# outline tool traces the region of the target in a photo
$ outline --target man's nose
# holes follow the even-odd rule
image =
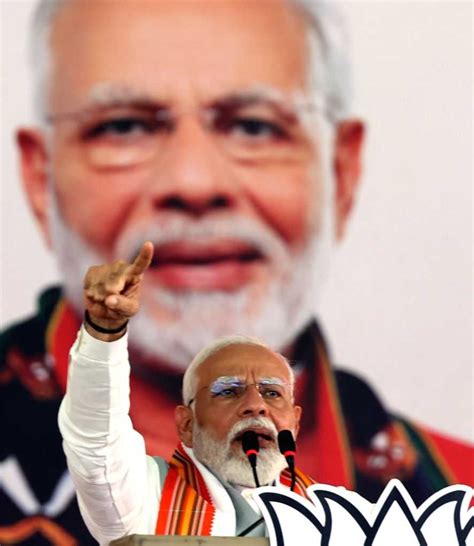
[[[239,415],[243,417],[264,416],[269,416],[268,406],[262,397],[259,391],[255,385],[248,385],[248,386],[242,397],[239,407]]]
[[[200,216],[207,213],[235,207],[237,200],[237,185],[232,177],[232,169],[228,161],[223,155],[211,133],[200,121],[197,116],[186,115],[178,120],[173,132],[169,137],[163,156],[157,164],[157,170],[154,174],[155,180],[153,191],[154,208],[162,210],[187,213],[196,216]]]

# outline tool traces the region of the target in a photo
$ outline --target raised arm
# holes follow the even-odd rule
[[[129,367],[127,347],[127,322],[138,312],[141,279],[153,256],[153,244],[145,243],[133,263],[117,262],[112,264],[90,267],[84,279],[84,296],[87,318],[71,351],[67,391],[59,411],[59,424],[70,471],[77,490],[81,512],[90,531],[101,544],[107,544],[112,540],[131,533],[149,533],[154,527],[160,494],[158,468],[154,461],[146,456],[143,438],[133,429],[129,416]]]

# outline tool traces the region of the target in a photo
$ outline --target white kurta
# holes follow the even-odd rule
[[[80,510],[91,533],[102,546],[113,540],[131,534],[154,534],[161,495],[159,468],[154,459],[146,455],[144,439],[133,427],[129,415],[129,378],[130,370],[127,347],[127,335],[114,342],[102,342],[91,337],[82,326],[71,350],[67,390],[59,412],[59,425],[70,472],[77,490]],[[232,500],[218,479],[196,460],[191,449],[185,448],[205,480],[216,509],[216,515],[212,528],[212,536],[235,536],[236,518]],[[241,494],[248,500],[248,490]]]

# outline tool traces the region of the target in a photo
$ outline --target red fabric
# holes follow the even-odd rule
[[[457,483],[467,485],[474,487],[474,447],[467,443],[433,431],[422,426],[421,430],[425,439],[429,444],[442,467],[451,479],[453,484]],[[449,467],[447,462],[449,460]]]
[[[57,306],[49,323],[46,335],[46,342],[47,352],[53,357],[54,363],[54,372],[63,394],[66,390],[68,365],[69,359],[69,352],[76,339],[77,333],[81,325],[81,321],[77,317],[72,308],[65,300],[61,300]]]
[[[212,499],[206,484],[200,472],[196,469],[194,464],[185,451],[181,442],[177,446],[176,452],[189,464],[183,464],[180,468],[184,471],[182,476],[191,486],[195,488],[199,495],[208,503],[212,504]]]
[[[310,433],[298,436],[298,449],[297,454],[298,466],[302,468],[321,483],[345,487],[349,489],[354,489],[355,483],[353,465],[344,420],[340,406],[333,375],[326,357],[320,352],[319,356],[320,372],[314,397],[314,421],[316,425]],[[302,379],[307,382],[307,376]]]

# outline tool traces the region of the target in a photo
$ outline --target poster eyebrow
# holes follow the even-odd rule
[[[209,104],[210,107],[222,110],[236,110],[240,108],[259,106],[264,106],[271,109],[277,113],[286,117],[290,116],[294,117],[297,112],[296,103],[288,97],[284,97],[280,92],[271,88],[259,88],[257,89],[244,90],[240,92],[234,92],[212,100]]]

